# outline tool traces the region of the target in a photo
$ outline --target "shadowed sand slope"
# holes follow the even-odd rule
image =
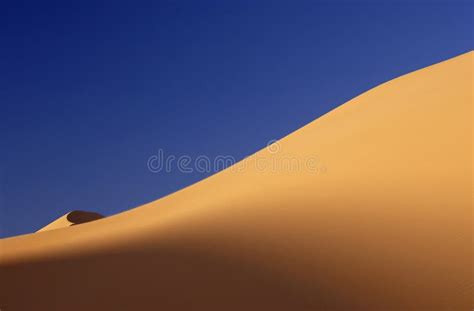
[[[72,211],[57,219],[51,223],[44,227],[36,231],[39,232],[56,229],[80,224],[96,220],[103,218],[104,217],[100,214],[92,212],[75,210],[77,211]]]
[[[361,95],[238,164],[198,183],[154,202],[108,218],[75,226],[0,240],[0,306],[5,310],[472,310],[472,190],[473,52],[461,56],[409,74],[383,84]]]

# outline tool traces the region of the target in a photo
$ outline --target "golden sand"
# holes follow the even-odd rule
[[[0,240],[0,305],[2,310],[325,310],[470,310],[473,306],[472,208],[473,196],[472,179],[473,67],[474,53],[472,52],[403,76],[383,84],[355,98],[279,141],[276,151],[265,148],[238,164],[191,186],[156,201],[120,214],[88,223]],[[261,163],[274,163],[285,158],[311,159],[317,156],[317,169],[276,169],[270,165],[262,168]]]

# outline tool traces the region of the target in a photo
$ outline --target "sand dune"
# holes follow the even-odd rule
[[[279,141],[276,145],[263,149],[235,166],[164,198],[120,214],[88,223],[0,240],[0,305],[2,310],[467,310],[473,308],[472,239],[472,176],[473,68],[474,52],[458,57],[389,81],[359,96]],[[284,168],[279,164],[294,158],[316,162],[311,168]]]
[[[59,218],[42,228],[37,231],[38,232],[57,229],[60,228],[67,227],[84,223],[92,221],[103,218],[103,215],[93,212],[83,211],[75,210],[77,211],[72,211],[66,214]]]

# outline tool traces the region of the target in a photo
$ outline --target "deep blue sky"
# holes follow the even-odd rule
[[[32,232],[70,210],[90,210],[110,215],[156,199],[204,178],[208,174],[152,173],[147,169],[147,159],[161,148],[168,154],[196,156],[226,154],[240,159],[264,147],[270,139],[282,137],[362,92],[395,77],[468,51],[473,48],[473,5],[467,3],[394,2],[382,5],[374,2],[327,4],[315,1],[200,1],[103,2],[69,1],[43,2],[2,1],[0,8],[0,237]]]

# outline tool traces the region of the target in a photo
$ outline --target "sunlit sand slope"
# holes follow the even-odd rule
[[[371,310],[471,310],[473,297],[472,252],[472,189],[473,52],[401,77],[381,85],[359,96],[233,167],[162,199],[118,215],[75,226],[0,240],[0,304],[3,310]],[[298,165],[281,165],[296,157]]]

